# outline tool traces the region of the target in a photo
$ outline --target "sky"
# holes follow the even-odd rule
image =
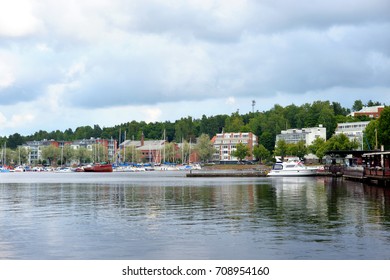
[[[390,1],[386,0],[289,0],[50,0],[0,0],[0,137],[15,134],[30,135],[39,130],[52,131],[97,124],[103,128],[133,121],[174,121],[187,116],[198,118],[236,112],[245,113],[252,111],[252,99],[256,102],[254,109],[258,111],[268,111],[276,104],[286,106],[291,104],[300,105],[320,100],[338,102],[345,108],[351,108],[355,100],[376,101],[390,105]]]

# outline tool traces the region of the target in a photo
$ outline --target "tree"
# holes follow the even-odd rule
[[[369,100],[367,104],[368,107],[378,106],[383,105],[381,103],[377,101],[375,102],[371,100]]]
[[[201,161],[204,162],[206,162],[210,160],[212,156],[215,152],[215,149],[212,144],[209,136],[207,135],[209,134],[202,134],[199,138],[197,144],[195,145],[195,149],[197,152]]]
[[[332,150],[336,151],[341,150],[353,150],[357,149],[359,145],[357,141],[350,141],[348,137],[345,134],[341,133],[333,136],[325,143],[326,151],[330,151]]]
[[[302,140],[295,144],[293,143],[287,145],[287,153],[292,156],[296,156],[300,158],[301,160],[307,154],[308,150],[306,146],[305,141]]]
[[[241,132],[243,127],[244,127],[244,123],[241,115],[237,112],[235,113],[234,113],[229,117],[226,118],[225,122],[225,126],[224,131],[227,132]]]
[[[125,149],[125,162],[134,162],[132,163],[140,162],[141,160],[141,151],[136,149],[136,146],[132,145],[131,146],[127,146]]]
[[[77,159],[78,160],[80,164],[90,162],[92,161],[92,152],[88,150],[88,149],[84,147],[81,147],[77,149],[75,153],[75,159]]]
[[[176,160],[176,147],[175,143],[171,142],[172,143],[166,143],[165,146],[165,155],[168,162],[175,162]]]
[[[324,157],[326,152],[325,149],[325,139],[321,138],[316,138],[313,142],[308,148],[309,151],[317,156],[320,160]]]
[[[108,161],[108,148],[103,145],[99,143],[92,145],[92,149],[93,161],[95,162]]]
[[[352,111],[356,112],[359,111],[363,108],[363,102],[360,100],[355,100],[355,101],[352,107]]]
[[[189,160],[191,149],[190,144],[186,141],[184,140],[181,147],[181,157],[182,163],[189,162]]]
[[[378,125],[379,121],[377,120],[371,120],[369,124],[367,125],[363,134],[363,138],[364,148],[366,150],[370,150],[374,149],[377,144],[377,139]]]
[[[175,139],[177,143],[182,141],[182,139],[189,141],[195,141],[196,136],[196,132],[195,125],[192,118],[190,116],[186,118],[182,118],[175,123]]]
[[[268,159],[270,156],[271,155],[269,151],[261,144],[260,144],[256,146],[255,145],[253,153],[256,158],[257,159],[258,159],[261,164],[264,159]]]
[[[61,155],[60,164],[64,164],[66,165],[70,160],[75,158],[75,150],[69,145],[64,145],[61,151]]]
[[[50,145],[42,148],[42,157],[43,159],[47,159],[49,161],[49,165],[52,165],[52,163],[59,159],[61,153],[60,148],[57,147],[52,145]]]
[[[277,156],[280,156],[282,161],[284,161],[284,159],[287,154],[288,150],[288,146],[285,140],[281,139],[283,140],[278,140],[277,144],[275,148],[274,154]]]
[[[231,154],[233,156],[238,158],[239,162],[240,162],[248,156],[252,155],[251,154],[251,152],[248,146],[242,143],[238,143],[236,146],[236,150],[232,151]]]
[[[380,145],[384,145],[385,149],[389,149],[390,147],[390,107],[385,107],[380,116],[378,120],[378,138]]]

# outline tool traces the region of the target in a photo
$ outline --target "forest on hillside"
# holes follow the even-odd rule
[[[259,141],[267,150],[272,151],[275,146],[275,138],[282,130],[293,128],[314,127],[322,124],[327,130],[327,138],[332,137],[338,123],[370,120],[366,117],[353,118],[347,115],[352,111],[358,111],[364,106],[370,106],[383,105],[379,102],[370,101],[366,104],[357,99],[351,109],[342,107],[340,103],[327,101],[317,101],[299,106],[292,104],[285,107],[277,105],[267,111],[242,114],[235,112],[230,115],[203,116],[199,119],[188,116],[175,121],[155,122],[151,123],[131,121],[110,127],[101,127],[97,124],[78,127],[74,130],[70,128],[63,131],[58,130],[50,132],[40,130],[29,136],[23,136],[17,133],[6,137],[0,137],[0,142],[2,146],[6,143],[7,148],[14,149],[28,141],[36,140],[51,139],[59,141],[70,141],[80,139],[98,138],[115,139],[121,142],[125,139],[140,139],[143,132],[145,139],[163,139],[165,131],[166,140],[180,142],[184,140],[194,143],[200,135],[207,134],[210,138],[220,132],[252,132],[259,137]]]

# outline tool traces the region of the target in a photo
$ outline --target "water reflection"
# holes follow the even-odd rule
[[[389,225],[390,193],[388,189],[366,186],[359,183],[327,178],[191,179],[174,175],[163,176],[159,175],[137,176],[131,178],[113,177],[108,180],[99,180],[80,177],[66,178],[65,182],[44,177],[27,182],[0,183],[0,258],[7,259],[388,259],[390,255],[390,236]]]

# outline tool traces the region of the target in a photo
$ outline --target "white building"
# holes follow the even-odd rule
[[[296,129],[290,129],[281,131],[281,134],[276,135],[276,143],[280,140],[284,140],[286,143],[291,144],[296,144],[300,141],[304,141],[306,145],[307,146],[311,145],[315,139],[320,138],[324,138],[322,139],[326,140],[326,128],[322,126],[324,125],[320,125],[317,127],[308,128]]]
[[[241,143],[248,146],[252,154],[253,152],[253,148],[258,144],[258,140],[257,136],[250,132],[243,132],[241,133],[223,133],[217,134],[213,137],[212,141],[213,145],[217,152],[214,154],[213,159],[214,161],[227,162],[237,162],[239,158],[233,157],[232,152],[236,150],[237,143]],[[254,160],[253,154],[244,160],[250,161]]]
[[[335,133],[335,135],[339,134],[343,133],[342,134],[346,135],[349,139],[351,141],[357,140],[360,145],[358,146],[362,146],[363,143],[364,131],[369,123],[371,123],[369,121],[365,121],[363,122],[356,122],[342,123],[338,123]]]

